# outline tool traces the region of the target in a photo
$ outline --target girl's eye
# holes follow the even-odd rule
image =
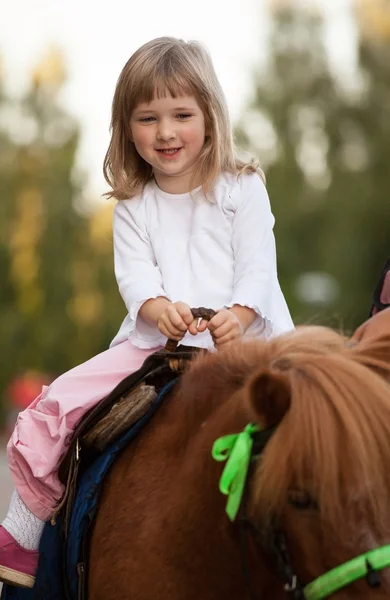
[[[177,115],[177,118],[180,120],[184,120],[189,118],[193,115],[185,113],[181,113]]]
[[[148,122],[152,122],[154,119],[154,117],[142,117],[138,120],[141,122],[148,123]]]

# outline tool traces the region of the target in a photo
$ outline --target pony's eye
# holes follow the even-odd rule
[[[290,504],[294,507],[299,510],[316,510],[318,507],[316,502],[314,498],[310,494],[310,493],[304,490],[300,489],[291,489],[288,494],[288,500]]]

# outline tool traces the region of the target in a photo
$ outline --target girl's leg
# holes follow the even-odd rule
[[[15,429],[8,445],[9,464],[16,486],[7,516],[0,528],[0,580],[28,587],[33,587],[38,559],[38,546],[45,521],[51,517],[63,493],[63,487],[58,478],[57,472],[58,466],[70,443],[74,427],[84,414],[106,396],[124,378],[141,367],[146,357],[157,349],[141,350],[133,346],[127,341],[102,353],[58,378],[24,411],[18,417]]]
[[[41,536],[45,522],[36,517],[27,507],[16,490],[14,490],[7,515],[1,526],[8,531],[16,542],[27,550],[34,550],[38,549]]]
[[[49,520],[63,493],[63,487],[58,478],[57,470],[60,462],[70,444],[74,428],[84,414],[110,393],[121,380],[141,367],[146,357],[156,350],[140,350],[127,341],[98,355],[61,376],[52,383],[33,404],[19,415],[15,428],[7,447],[9,464],[17,490],[27,507],[41,520]]]

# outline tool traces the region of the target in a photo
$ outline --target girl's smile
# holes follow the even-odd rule
[[[162,149],[164,148],[158,148],[157,151],[158,152],[162,155],[164,159],[172,160],[178,156],[182,148],[180,147],[176,147],[178,148],[168,148]]]

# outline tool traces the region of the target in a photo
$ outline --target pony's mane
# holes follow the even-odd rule
[[[349,511],[363,509],[378,530],[388,518],[388,506],[390,494],[390,478],[387,474],[390,458],[390,339],[384,339],[352,345],[341,335],[329,329],[311,326],[299,329],[295,332],[265,342],[259,341],[247,342],[196,361],[189,373],[195,387],[209,390],[208,397],[219,403],[224,398],[228,410],[227,396],[233,396],[236,410],[262,423],[262,416],[255,413],[246,382],[256,373],[265,370],[281,373],[287,378],[291,389],[291,406],[267,446],[256,473],[254,484],[254,498],[256,509],[263,518],[280,514],[288,501],[289,490],[300,488],[310,493],[317,503],[325,523],[340,529],[345,521],[346,503]]]

